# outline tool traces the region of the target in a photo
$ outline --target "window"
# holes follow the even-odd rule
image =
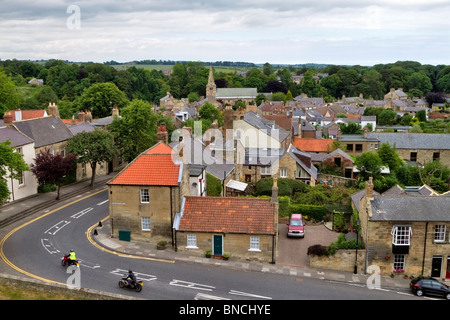
[[[446,226],[444,225],[435,225],[435,232],[434,241],[437,242],[444,242],[445,240]]]
[[[196,234],[187,234],[187,247],[185,248],[198,249],[196,239]]]
[[[249,251],[261,252],[260,251],[260,237],[258,236],[250,236],[250,246]]]
[[[433,161],[439,161],[440,157],[440,152],[434,152],[433,155]]]
[[[363,145],[361,144],[356,144],[355,149],[355,151],[359,152],[363,151]]]
[[[149,190],[147,189],[140,189],[140,202],[143,203],[149,203]]]
[[[25,183],[24,175],[24,171],[23,170],[18,178],[18,182],[19,186],[23,186]]]
[[[401,226],[394,226],[391,233],[393,237],[392,238],[392,242],[394,245],[401,246],[409,246],[410,244],[410,237],[412,233],[411,231],[411,227],[409,226],[403,226],[399,225]]]
[[[260,169],[261,175],[270,175],[271,173],[271,167],[261,167]]]
[[[395,255],[394,258],[394,264],[393,266],[394,272],[399,272],[405,270],[405,255]]]
[[[141,217],[141,223],[142,231],[149,231],[151,230],[150,225],[151,227],[150,222],[150,217]]]
[[[410,155],[410,161],[416,162],[417,160],[417,152],[411,152]]]
[[[353,151],[353,144],[347,144],[347,151]]]
[[[287,177],[287,169],[280,169],[280,177],[285,178]]]

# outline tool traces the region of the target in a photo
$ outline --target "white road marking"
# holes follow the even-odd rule
[[[71,216],[71,218],[77,219],[81,217],[85,214],[93,210],[93,209],[94,208],[91,207],[87,208]]]
[[[51,254],[57,253],[61,252],[60,251],[54,248],[53,245],[50,240],[46,239],[41,239],[41,243],[45,250]]]
[[[63,220],[54,225],[44,232],[45,233],[47,233],[51,235],[54,235],[63,228],[69,224],[70,224],[70,221],[67,221]]]
[[[103,205],[104,204],[110,201],[108,200],[110,199],[103,201],[104,202],[97,203],[97,206]]]
[[[202,293],[197,293],[197,294],[194,299],[195,300],[232,300],[230,299],[217,296],[210,295]]]
[[[195,283],[186,281],[173,279],[170,283],[170,285],[184,287],[192,289],[202,290],[209,291],[213,291],[211,290],[216,288],[215,287],[206,285],[200,284]]]
[[[256,298],[261,299],[266,299],[270,300],[273,298],[264,296],[248,293],[232,290],[230,290],[229,294],[243,296]]]
[[[153,275],[145,274],[146,273],[133,272],[136,277],[138,280],[147,281],[152,281],[157,279],[157,277]],[[118,275],[122,277],[128,275],[128,270],[118,268],[114,270],[110,272],[110,273]]]

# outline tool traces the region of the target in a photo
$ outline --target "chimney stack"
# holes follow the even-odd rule
[[[374,188],[373,181],[373,177],[369,177],[369,179],[366,183],[365,188],[365,194],[366,198],[371,199],[373,199],[373,194]]]
[[[13,120],[13,116],[11,112],[11,111],[7,110],[9,111],[5,111],[3,118],[4,122],[4,124],[12,124]]]
[[[274,177],[273,180],[272,194],[271,201],[272,204],[278,204],[278,190],[277,181],[277,177]]]
[[[49,101],[48,109],[49,115],[59,119],[60,118],[60,114],[57,106],[54,101],[53,104],[50,102]]]
[[[157,140],[158,142],[161,141],[166,144],[168,144],[168,133],[165,124],[161,124],[158,129],[157,134]]]
[[[81,110],[78,114],[78,119],[79,123],[84,123],[85,121],[85,112]]]
[[[113,118],[115,116],[119,116],[119,111],[117,106],[115,104],[113,107],[112,114]]]

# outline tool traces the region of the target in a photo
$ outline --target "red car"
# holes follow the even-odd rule
[[[301,214],[291,214],[291,216],[289,220],[288,227],[287,236],[290,237],[298,237],[303,238],[305,235],[305,227],[304,229],[305,224],[304,222]]]

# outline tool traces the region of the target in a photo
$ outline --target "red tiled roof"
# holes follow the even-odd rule
[[[147,185],[160,186],[177,186],[178,184],[179,173],[182,165],[174,163],[171,154],[158,154],[150,152],[153,151],[167,151],[167,148],[172,149],[164,144],[158,144],[140,155],[121,172],[107,184],[112,185],[139,185],[143,186]]]
[[[183,215],[180,221],[179,231],[207,232],[240,233],[251,234],[274,234],[274,208],[269,199],[247,198],[219,197],[203,197],[187,196],[185,202]]]
[[[331,147],[333,140],[329,139],[325,139],[303,138],[295,138],[293,142],[293,145],[298,149],[302,151],[309,152],[328,152]]]
[[[17,121],[15,111],[20,111],[21,113],[22,120],[27,120],[44,117],[46,113],[45,109],[41,109],[39,110],[11,110],[12,120],[13,121]]]
[[[173,151],[171,147],[167,145],[162,142],[160,142],[152,147],[146,151],[146,154],[171,154]]]

